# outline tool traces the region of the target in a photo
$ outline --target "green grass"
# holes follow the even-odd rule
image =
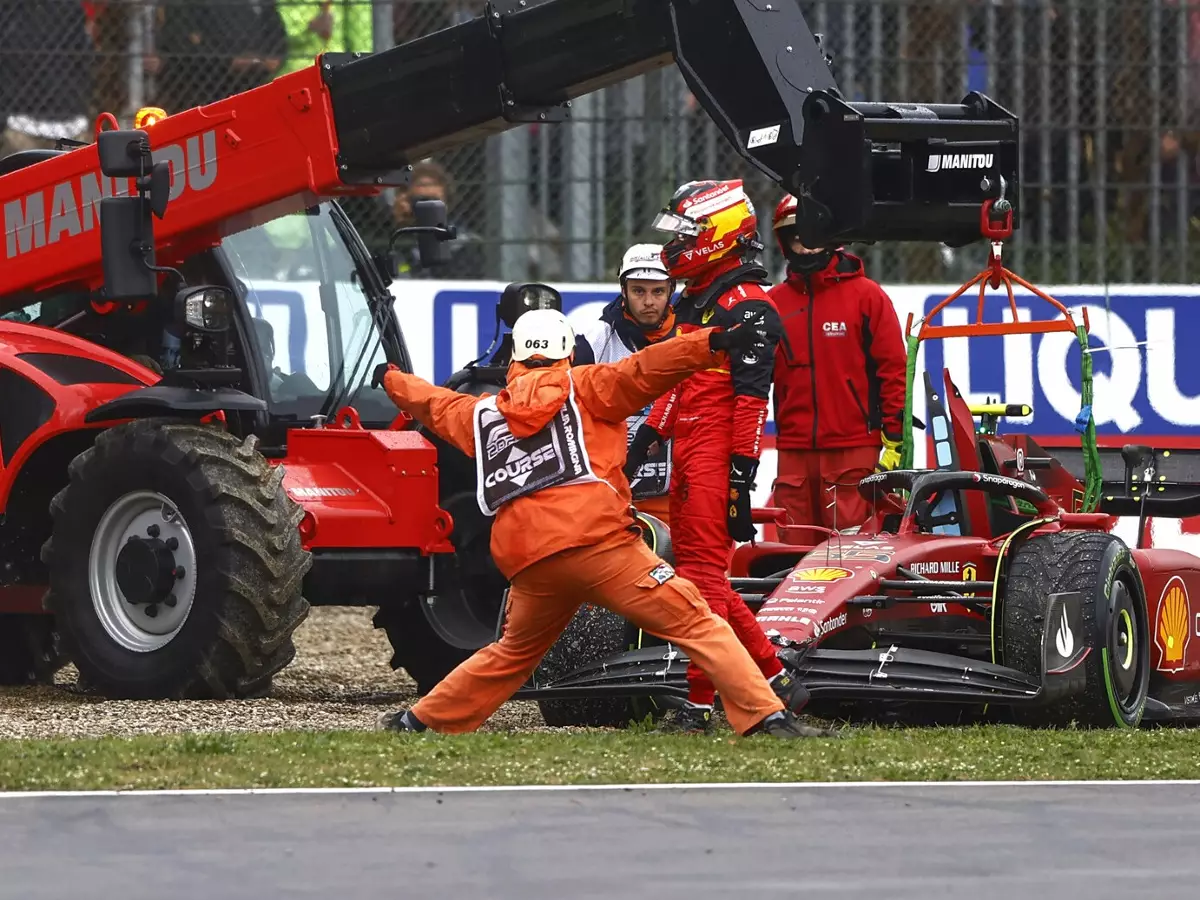
[[[303,732],[0,742],[0,790],[16,790],[538,784],[790,781],[1200,778],[1200,730],[1146,730],[1138,732],[1029,731],[1011,727],[919,729],[862,728],[849,731],[843,738],[781,742],[766,738],[738,739],[728,732],[711,738],[649,734],[641,731],[578,733],[479,733],[463,736],[405,735],[365,732]]]

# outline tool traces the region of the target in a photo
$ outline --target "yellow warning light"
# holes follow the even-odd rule
[[[136,112],[134,119],[134,129],[142,129],[151,125],[167,117],[166,113],[163,109],[156,107],[143,107]]]

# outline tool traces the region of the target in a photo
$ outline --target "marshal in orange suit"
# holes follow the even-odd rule
[[[502,637],[465,661],[410,709],[386,715],[380,725],[394,731],[468,732],[477,728],[522,686],[584,601],[608,608],[656,636],[683,647],[720,690],[729,724],[741,735],[761,732],[786,739],[824,734],[800,723],[779,698],[780,685],[768,683],[725,621],[712,613],[696,588],[646,547],[632,518],[630,488],[622,470],[626,460],[626,418],[666,392],[696,370],[717,365],[725,351],[750,349],[758,338],[750,328],[708,329],[653,345],[616,363],[570,367],[576,337],[566,317],[557,310],[539,309],[521,315],[513,330],[514,352],[505,387],[498,395],[472,396],[434,386],[417,377],[380,365],[372,383],[381,383],[397,406],[476,460],[479,506],[494,519],[490,545],[496,564],[511,584]]]

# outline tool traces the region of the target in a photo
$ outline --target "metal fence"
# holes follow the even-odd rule
[[[1007,259],[1028,277],[1057,282],[1196,281],[1200,171],[1200,0],[806,0],[801,4],[814,30],[823,33],[841,88],[852,99],[958,102],[968,90],[983,90],[1022,117],[1023,161],[1020,187],[1023,221]],[[576,101],[571,124],[527,126],[444,155],[419,168],[410,191],[350,202],[349,209],[369,243],[379,244],[408,211],[407,195],[442,191],[465,239],[447,274],[457,277],[610,280],[622,250],[633,241],[657,238],[646,226],[679,182],[704,177],[745,177],[760,214],[773,272],[780,265],[768,223],[780,190],[739,160],[697,105],[674,69],[664,69]],[[36,145],[50,130],[87,132],[96,113],[107,109],[125,117],[143,103],[177,110],[212,101],[309,63],[320,50],[378,50],[481,13],[485,0],[329,0],[322,2],[229,0],[0,0],[0,94],[6,98],[5,150]],[[862,248],[873,276],[893,282],[947,280],[978,269],[983,250],[897,244]]]

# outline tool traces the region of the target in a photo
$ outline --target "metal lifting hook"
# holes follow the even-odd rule
[[[991,241],[991,250],[988,261],[989,276],[988,283],[992,289],[997,289],[1004,281],[1004,269],[1002,263],[1002,242],[1012,236],[1013,228],[1013,214],[1011,202],[1006,199],[1007,181],[1000,175],[1000,188],[998,197],[985,200],[981,208],[980,226],[982,235]],[[988,186],[986,177],[982,186],[985,191]]]

